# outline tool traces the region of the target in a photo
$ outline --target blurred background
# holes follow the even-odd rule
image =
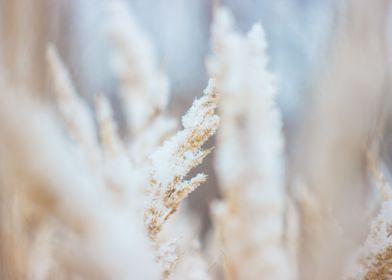
[[[389,1],[349,0],[342,1],[326,0],[193,0],[129,0],[129,7],[155,46],[163,68],[170,77],[172,92],[170,111],[174,116],[181,116],[194,97],[200,94],[207,81],[205,60],[209,52],[209,31],[215,7],[225,5],[231,9],[240,29],[245,32],[256,22],[261,22],[265,29],[268,44],[269,68],[276,75],[278,82],[278,103],[283,116],[287,158],[287,182],[294,182],[293,177],[304,179],[326,205],[334,211],[347,234],[356,233],[361,239],[365,234],[363,225],[366,218],[367,198],[375,194],[366,177],[365,148],[375,145],[387,179],[390,179],[392,136],[390,87],[391,14]],[[0,78],[19,84],[27,85],[41,96],[43,100],[51,99],[46,70],[45,55],[47,42],[53,42],[68,66],[78,92],[91,104],[94,96],[103,93],[111,97],[120,125],[123,119],[117,95],[118,89],[109,65],[109,46],[107,36],[107,13],[104,0],[11,0],[0,0]],[[213,157],[202,167],[210,176],[207,185],[199,188],[191,197],[191,206],[199,211],[206,222],[204,233],[208,227],[209,202],[219,196],[212,166]]]
[[[231,9],[241,29],[246,32],[254,22],[261,21],[267,33],[271,62],[270,66],[285,82],[281,84],[280,100],[286,114],[294,114],[299,102],[298,97],[319,65],[324,55],[326,45],[334,20],[339,9],[334,1],[280,0],[276,1],[258,0],[233,0],[221,1],[199,0],[195,1],[177,0],[168,1],[130,0],[129,5],[140,24],[153,42],[162,61],[162,66],[171,78],[173,94],[179,102],[188,101],[201,91],[206,81],[204,62],[209,48],[209,32],[214,6],[225,5]],[[26,75],[32,67],[37,75],[41,73],[38,69],[44,67],[43,60],[46,42],[51,41],[55,43],[70,68],[80,93],[87,97],[102,91],[109,94],[115,90],[108,64],[108,50],[105,26],[107,19],[104,0],[69,1],[53,0],[26,1],[22,0],[4,1],[0,3],[2,40],[1,49],[3,65],[23,65],[16,69],[7,69],[13,75]],[[43,80],[30,78],[40,88],[45,92]],[[10,63],[12,59],[20,60],[25,63]]]

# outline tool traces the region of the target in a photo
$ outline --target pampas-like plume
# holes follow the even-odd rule
[[[181,200],[185,197],[206,179],[205,174],[200,174],[189,180],[184,180],[184,176],[206,156],[209,151],[201,151],[200,147],[214,132],[218,123],[217,118],[213,113],[216,105],[216,95],[212,91],[207,93],[201,100],[195,102],[188,114],[183,119],[183,124],[185,129],[163,143],[174,130],[177,125],[176,121],[164,114],[169,97],[169,86],[168,79],[160,69],[152,45],[134,19],[126,2],[121,0],[108,2],[108,8],[110,20],[108,25],[109,37],[112,48],[112,66],[120,84],[121,97],[124,102],[124,108],[132,138],[130,145],[131,156],[141,174],[145,168],[150,169],[150,187],[145,189],[149,195],[145,217],[147,231],[155,246],[163,277],[168,278],[178,260],[177,251],[177,241],[178,234],[156,238],[166,220],[175,212]],[[176,227],[173,223],[171,232],[175,232]],[[198,121],[191,124],[192,118]],[[152,158],[152,166],[148,163]],[[193,257],[187,255],[182,258]]]
[[[234,30],[232,16],[227,10],[221,9],[217,11],[212,29],[212,45],[213,53],[208,62],[209,74],[216,79],[216,86],[222,97],[219,109],[222,122],[217,138],[216,168],[224,200],[213,207],[215,219],[220,229],[225,253],[224,260],[225,276],[229,279],[292,279],[296,276],[290,271],[288,257],[283,244],[283,236],[285,192],[283,183],[284,167],[282,155],[283,143],[281,117],[274,100],[276,93],[274,77],[267,69],[266,45],[261,24],[256,24],[245,38]]]
[[[167,223],[160,234],[160,238],[172,238],[172,236],[177,236],[179,237],[176,243],[176,254],[178,258],[176,261],[175,266],[169,278],[171,280],[182,280],[185,278],[191,280],[208,280],[212,279],[210,276],[209,267],[201,249],[200,243],[197,239],[198,231],[200,227],[200,222],[195,215],[192,215],[190,211],[183,204],[187,202],[184,201],[176,213]]]
[[[99,145],[97,141],[95,124],[94,123],[93,114],[88,106],[80,97],[77,93],[74,87],[69,73],[54,46],[49,45],[47,49],[47,60],[53,83],[54,93],[57,99],[57,103],[62,117],[72,138],[79,146],[80,150],[87,153],[86,156],[93,164],[97,164],[99,160]]]
[[[349,264],[346,270],[344,279],[353,280],[358,280],[362,279],[366,280],[383,279],[392,279],[392,194],[390,185],[387,183],[383,174],[379,169],[374,158],[370,152],[368,152],[367,157],[369,170],[373,176],[379,192],[383,201],[378,215],[374,219],[371,224],[368,236],[364,244],[356,253]]]
[[[312,191],[309,186],[300,180],[293,182],[293,195],[298,206],[298,211],[300,215],[300,223],[302,226],[299,231],[300,235],[298,236],[297,243],[296,261],[300,264],[302,251],[300,245],[302,245],[301,241],[306,243],[306,240],[311,239],[315,247],[325,250],[326,243],[324,239],[322,238],[323,234],[328,234],[330,240],[339,241],[343,239],[343,234],[341,226],[334,215],[331,208],[319,201],[316,195]],[[330,254],[320,255],[315,252],[311,255],[312,262],[316,263],[323,260],[324,258],[331,257]],[[311,276],[317,279],[324,277],[322,273],[316,272]],[[304,272],[302,267],[298,273],[303,273],[308,277],[306,269]],[[304,278],[308,280],[312,278]]]
[[[116,124],[113,118],[111,108],[106,98],[102,96],[98,96],[96,100],[96,109],[101,145],[97,147],[99,155],[100,162],[93,170],[95,177],[100,180],[102,184],[106,186],[105,192],[115,199],[109,199],[111,204],[126,216],[131,215],[134,220],[137,227],[142,228],[138,221],[137,214],[140,214],[142,206],[140,192],[142,183],[148,182],[142,179],[136,171],[128,157],[127,152],[123,145],[122,141],[119,137],[116,128]],[[54,77],[60,77],[60,81],[67,86],[58,87],[66,92],[72,102],[66,102],[62,99],[58,99],[59,107],[68,109],[61,111],[64,121],[70,120],[76,123],[79,121],[73,114],[66,114],[69,112],[83,112],[93,120],[93,116],[88,114],[87,107],[80,106],[82,102],[73,89],[72,83],[68,77],[67,71],[53,47],[49,51],[49,62],[57,67],[52,68]],[[69,131],[72,136],[81,131],[83,127],[68,126]],[[81,145],[81,149],[88,149],[88,145]],[[76,144],[83,144],[83,142],[77,141]],[[93,135],[96,136],[95,126]],[[141,229],[140,233],[144,232]],[[103,191],[98,189],[96,191]]]
[[[160,266],[164,278],[168,278],[178,258],[176,251],[176,236],[170,236],[169,240],[155,239],[163,224],[171,214],[175,212],[180,202],[201,183],[205,181],[206,175],[200,174],[189,180],[183,180],[191,168],[199,164],[209,151],[202,151],[201,146],[216,130],[219,119],[214,113],[217,97],[212,88],[211,83],[204,96],[195,102],[183,119],[184,130],[179,132],[160,147],[151,157],[150,174],[148,179],[143,171],[148,163],[147,161],[136,161],[137,167],[132,163],[122,141],[118,136],[110,105],[104,96],[99,96],[96,100],[96,109],[101,145],[96,147],[100,162],[92,168],[96,178],[100,180],[114,199],[116,206],[127,215],[131,215],[138,220],[143,204],[142,190],[147,190],[149,194],[146,215],[146,233],[153,242],[155,249],[155,256]],[[57,91],[65,92],[72,102],[66,102],[62,99],[58,99],[59,107],[64,109],[60,111],[66,123],[78,123],[77,115],[70,114],[69,112],[82,112],[87,116],[93,119],[89,112],[75,92],[64,65],[52,46],[48,51],[50,64],[52,65],[53,75],[60,82]],[[89,148],[82,137],[75,137],[83,134],[83,128],[73,125],[67,125],[68,130],[82,150]],[[149,138],[159,135],[159,122],[166,117],[163,116],[151,125],[158,133],[140,132],[146,142]],[[142,158],[146,156],[146,150],[136,151],[142,154],[133,158]],[[167,174],[166,163],[171,163],[174,168]],[[150,229],[157,224],[156,230]],[[95,129],[92,135],[97,135]],[[199,258],[199,264],[204,262]],[[150,149],[160,142],[156,142]],[[147,188],[148,180],[151,184]],[[160,160],[165,162],[164,166]]]
[[[367,280],[392,279],[392,200],[388,200],[383,203],[379,214],[372,223],[369,235],[368,236],[363,247],[359,251],[354,259],[353,263],[349,268],[344,279],[353,280],[361,280],[359,279]]]
[[[130,8],[124,0],[115,0],[108,3],[108,10],[109,16],[108,29],[109,37],[112,48],[112,67],[116,76],[120,83],[120,92],[123,103],[129,129],[133,137],[130,146],[131,154],[132,158],[138,165],[145,164],[149,157],[177,127],[176,120],[166,115],[165,110],[170,96],[168,79],[159,68],[158,61],[151,43],[139,27],[131,13]]]
[[[212,279],[209,274],[207,264],[204,259],[201,250],[199,242],[195,240],[191,241],[189,248],[187,252],[183,255],[181,255],[181,262],[176,267],[176,271],[174,271],[170,279],[173,280],[183,280],[186,274],[187,275],[187,279],[192,280],[210,280]]]
[[[129,275],[133,275],[138,279],[157,279],[158,275],[153,259],[153,253],[147,242],[147,238],[138,229],[137,225],[128,214],[112,205],[103,188],[104,182],[92,172],[90,167],[76,155],[71,143],[64,139],[47,108],[29,101],[16,99],[3,95],[1,100],[0,123],[2,136],[0,140],[1,162],[0,166],[1,190],[1,200],[8,206],[2,209],[1,242],[9,242],[11,245],[2,244],[1,251],[2,264],[11,261],[10,266],[2,267],[2,278],[9,279],[128,279]],[[38,249],[47,247],[49,258],[53,263],[40,259],[35,263],[28,265],[24,264],[27,258],[38,255],[45,257],[46,253],[40,253]],[[12,244],[20,244],[13,253],[6,251]],[[47,224],[55,233],[45,236]],[[17,263],[20,267],[15,271],[11,271]]]
[[[200,164],[205,157],[210,153],[210,149],[206,150],[201,149],[202,145],[215,133],[219,123],[219,118],[215,113],[218,97],[211,80],[204,92],[204,96],[199,99],[195,100],[188,112],[183,116],[182,121],[184,129],[178,132],[164,143],[151,157],[152,165],[150,179],[150,202],[146,212],[146,224],[150,236],[153,240],[161,230],[164,223],[177,209],[180,202],[206,179],[206,175],[201,173],[186,181],[185,177],[192,168]]]
[[[143,131],[151,135],[151,129],[158,125],[158,128],[152,130],[159,132],[164,135],[173,130],[176,124],[174,120],[168,117],[162,118],[161,114],[166,108],[169,97],[169,82],[167,77],[159,68],[158,60],[151,43],[147,37],[143,32],[132,15],[128,5],[124,0],[115,0],[108,3],[108,10],[109,16],[108,31],[110,42],[112,46],[112,66],[116,75],[120,82],[121,96],[123,100],[129,126],[131,132],[134,136],[139,135]],[[161,137],[143,137],[144,141],[139,141],[139,146],[144,143],[148,152],[153,151],[147,147],[157,148],[153,144],[145,141],[147,139],[153,139],[162,140]],[[152,125],[155,121],[156,125]]]
[[[148,191],[148,199],[145,214],[145,223],[148,234],[150,238],[156,245],[158,252],[158,260],[161,265],[164,278],[168,278],[173,269],[177,257],[174,251],[176,241],[172,238],[168,241],[162,241],[157,238],[163,226],[169,217],[176,212],[180,202],[202,183],[206,180],[206,175],[201,173],[190,179],[184,179],[190,170],[201,163],[205,156],[209,154],[210,150],[202,150],[202,146],[215,132],[219,123],[219,118],[215,113],[218,98],[216,93],[213,88],[211,80],[204,92],[204,96],[199,99],[195,100],[188,112],[183,116],[182,121],[184,128],[162,144],[162,146],[151,156],[150,183]]]
[[[102,164],[107,187],[114,195],[115,200],[114,201],[117,205],[121,205],[129,209],[129,212],[139,216],[142,208],[142,192],[147,181],[142,176],[131,161],[122,141],[118,136],[116,123],[113,117],[112,109],[107,99],[103,96],[98,96],[96,99],[96,111],[99,128],[103,156],[102,159]],[[139,218],[140,222],[141,223],[143,219]]]

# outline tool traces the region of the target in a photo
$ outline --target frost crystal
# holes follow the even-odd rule
[[[392,279],[392,201],[388,200],[383,203],[379,214],[372,223],[369,235],[368,236],[363,247],[359,251],[352,264],[346,273],[345,279],[353,280],[356,279],[372,280],[379,279]]]
[[[210,150],[202,150],[202,146],[215,132],[219,123],[219,118],[215,113],[217,99],[217,95],[212,87],[212,82],[211,80],[209,86],[204,92],[204,96],[194,102],[192,106],[183,118],[183,123],[184,129],[180,131],[165,142],[151,157],[150,193],[150,202],[146,214],[146,224],[152,238],[160,231],[162,226],[169,216],[175,212],[180,202],[206,179],[206,174],[199,174],[189,180],[185,180],[186,176],[191,169],[201,163],[205,156],[209,154]]]

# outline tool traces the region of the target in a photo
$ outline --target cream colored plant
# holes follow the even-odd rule
[[[215,92],[211,80],[210,84],[204,92],[204,96],[194,102],[192,106],[182,119],[183,129],[169,139],[151,156],[150,187],[148,191],[149,195],[145,216],[146,227],[151,240],[157,241],[157,236],[161,231],[163,226],[169,217],[177,211],[181,201],[187,197],[190,193],[206,180],[206,174],[200,173],[189,179],[185,178],[191,169],[200,164],[211,151],[202,149],[203,144],[214,134],[219,124],[219,117],[215,114],[215,110],[217,103],[217,93]],[[175,245],[172,240],[159,245],[161,253],[160,259],[164,264],[164,268],[165,274],[169,273],[175,261],[174,254],[167,255],[163,253]]]
[[[216,167],[224,200],[214,205],[213,210],[224,248],[224,267],[226,279],[295,279],[295,275],[291,270],[287,252],[283,244],[285,199],[282,126],[280,114],[275,104],[276,89],[274,77],[267,69],[266,43],[261,25],[256,23],[246,37],[235,30],[233,18],[226,9],[220,9],[216,13],[212,31],[212,54],[208,61],[209,74],[215,78],[217,90],[221,93],[219,112],[222,122],[217,138]]]
[[[373,178],[382,200],[378,215],[373,220],[370,226],[369,233],[362,247],[354,255],[346,268],[344,279],[350,280],[365,279],[363,280],[386,279],[392,279],[392,195],[392,191],[390,186],[387,182],[374,157],[371,152],[368,152],[367,158],[369,170]]]
[[[91,110],[83,99],[79,96],[74,87],[72,80],[68,71],[62,62],[54,46],[49,45],[47,52],[47,57],[49,72],[53,87],[53,91],[58,105],[59,111],[69,133],[72,138],[77,144],[81,152],[84,153],[88,160],[90,160],[92,164],[98,164],[100,155],[93,115]]]
[[[318,92],[303,108],[311,121],[298,120],[295,126],[284,127],[288,137],[286,142],[280,108],[277,102],[280,85],[287,80],[271,72],[265,34],[260,23],[255,24],[246,35],[239,31],[228,9],[218,7],[214,10],[211,34],[211,53],[207,59],[207,70],[210,80],[202,96],[196,99],[181,120],[182,127],[176,131],[177,121],[169,112],[170,82],[149,38],[139,25],[126,0],[105,1],[105,23],[110,63],[116,85],[111,96],[103,93],[89,99],[78,93],[71,77],[54,44],[49,44],[46,53],[49,78],[46,85],[55,98],[42,98],[44,68],[37,64],[37,73],[31,73],[36,56],[28,56],[30,47],[36,51],[44,42],[28,42],[33,36],[19,24],[33,22],[32,16],[1,20],[18,23],[15,33],[17,47],[11,48],[14,33],[1,27],[0,34],[8,40],[0,50],[0,212],[0,279],[9,280],[84,279],[101,280],[212,280],[255,280],[392,279],[392,193],[387,165],[390,156],[387,135],[382,130],[388,119],[388,106],[380,113],[389,86],[388,57],[385,30],[389,1],[346,0],[342,6],[342,14],[333,33],[328,58],[317,83],[308,89]],[[212,220],[202,219],[186,205],[186,198],[207,179],[207,172],[195,170],[212,151],[207,142],[216,132],[214,166],[220,192],[218,201],[211,205]],[[15,7],[14,16],[23,5],[17,0],[4,6]],[[118,88],[119,106],[111,106],[116,97]]]
[[[392,279],[392,219],[391,215],[392,211],[392,204],[391,200],[387,200],[382,205],[378,216],[372,221],[370,232],[362,248],[358,252],[348,270],[344,279],[351,280],[364,279],[362,280]]]
[[[205,96],[195,102],[188,112],[183,118],[182,122],[184,129],[173,136],[168,138],[176,126],[176,121],[165,112],[169,97],[169,83],[166,76],[159,67],[153,47],[146,35],[142,32],[124,1],[118,0],[108,3],[109,21],[107,25],[109,37],[112,48],[112,66],[120,85],[120,91],[131,134],[130,149],[130,154],[139,172],[149,177],[143,189],[148,195],[144,215],[147,232],[157,251],[157,258],[161,265],[161,269],[166,278],[171,273],[178,258],[176,251],[177,236],[158,236],[165,222],[177,209],[181,201],[207,178],[204,174],[200,174],[189,180],[183,180],[189,171],[203,160],[210,150],[204,151],[200,148],[208,138],[215,133],[218,123],[218,119],[214,112],[217,100],[216,94],[211,87],[205,91]],[[172,227],[177,228],[174,223]]]
[[[167,141],[151,156],[152,166],[150,181],[150,202],[146,214],[146,225],[153,240],[158,232],[159,233],[164,223],[177,209],[181,201],[191,192],[206,180],[206,175],[201,173],[190,179],[185,180],[185,177],[193,167],[199,165],[202,161],[210,152],[210,150],[202,150],[202,146],[215,132],[219,124],[219,117],[215,114],[215,110],[217,103],[217,94],[213,87],[212,80],[204,92],[204,96],[194,102],[192,106],[182,119],[183,129]]]
[[[203,151],[201,147],[208,138],[213,135],[219,123],[219,118],[213,113],[216,107],[217,97],[211,84],[201,99],[196,100],[183,119],[184,129],[167,140],[159,148],[158,145],[169,131],[165,129],[160,129],[162,119],[172,120],[162,115],[159,120],[143,124],[146,131],[134,132],[135,142],[131,141],[131,145],[155,136],[160,139],[154,139],[155,143],[146,149],[133,149],[128,154],[125,143],[119,138],[115,122],[113,118],[110,105],[104,96],[98,96],[96,104],[97,121],[99,126],[100,146],[94,152],[100,162],[91,165],[92,172],[103,182],[111,202],[123,211],[136,218],[144,213],[146,228],[146,235],[150,237],[160,269],[164,278],[168,278],[178,259],[176,251],[176,237],[172,236],[168,239],[156,238],[166,220],[175,212],[184,198],[206,179],[205,174],[200,174],[189,180],[184,179],[188,172],[202,161],[210,150]],[[90,143],[94,143],[93,147],[99,145],[95,138],[97,134],[89,108],[76,93],[68,73],[54,48],[50,47],[48,51],[48,58],[55,80],[55,91],[59,97],[66,96],[67,98],[57,98],[61,114],[75,143],[89,157]],[[82,115],[84,120],[89,120],[89,129],[87,133],[80,124],[78,117]],[[145,90],[139,93],[140,98],[148,98],[149,91]],[[156,151],[147,158],[147,152],[155,147]],[[147,201],[143,200],[143,191],[147,193]],[[202,257],[198,263],[203,263]]]
[[[115,0],[107,3],[108,20],[107,25],[107,31],[111,48],[111,65],[120,86],[120,96],[123,102],[123,106],[127,120],[128,128],[132,136],[130,146],[132,156],[134,160],[140,163],[147,160],[151,153],[175,130],[177,123],[175,119],[168,116],[166,112],[166,107],[169,101],[170,93],[170,85],[167,77],[160,67],[153,45],[147,36],[138,25],[126,1],[122,0]]]
[[[127,275],[136,275],[142,279],[154,279],[159,271],[154,267],[153,252],[150,248],[147,238],[138,228],[136,221],[120,208],[114,207],[107,195],[104,182],[91,171],[90,165],[80,158],[74,148],[74,144],[65,138],[49,109],[28,98],[19,98],[8,95],[2,96],[1,111],[2,135],[0,144],[2,153],[1,176],[2,199],[5,207],[2,212],[2,242],[11,248],[17,243],[20,249],[14,248],[14,261],[9,253],[2,258],[10,257],[11,265],[1,270],[5,279],[64,279],[76,277],[84,279],[127,279]],[[2,255],[6,252],[2,245]]]

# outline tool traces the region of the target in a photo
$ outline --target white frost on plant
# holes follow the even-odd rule
[[[175,238],[174,240],[166,241],[167,242],[162,242],[158,245],[157,258],[158,263],[160,266],[161,272],[163,276],[164,279],[167,279],[171,273],[178,259],[178,257],[176,251],[177,241]]]
[[[189,179],[185,179],[190,170],[201,163],[204,158],[211,151],[202,149],[203,144],[215,133],[219,123],[219,118],[215,113],[218,98],[212,86],[212,81],[210,81],[208,88],[204,91],[204,95],[199,99],[195,100],[192,106],[183,118],[183,129],[167,140],[152,154],[150,159],[151,163],[149,170],[149,181],[148,196],[146,201],[145,220],[146,229],[150,238],[159,250],[161,256],[171,256],[175,253],[171,250],[164,252],[167,246],[162,247],[165,241],[159,238],[158,234],[161,233],[163,226],[171,215],[177,211],[181,201],[187,197],[190,193],[206,180],[206,175],[201,173]],[[163,275],[166,280],[170,275],[178,258],[166,258],[158,257],[159,262],[163,268]],[[173,236],[165,239],[173,240]]]
[[[186,279],[193,280],[207,280],[211,279],[206,259],[202,251],[201,245],[198,239],[201,223],[197,216],[189,210],[185,200],[176,213],[166,224],[161,233],[159,238],[165,240],[169,240],[175,236],[177,237],[176,248],[177,259],[174,267],[168,279],[173,280],[182,280]]]
[[[212,279],[208,271],[208,266],[202,254],[200,242],[196,240],[190,240],[188,246],[187,251],[182,254],[180,259],[180,263],[177,265],[176,269],[171,276],[169,280],[181,280],[185,279],[190,280],[210,280]]]
[[[364,279],[368,280],[377,279],[392,279],[392,195],[391,188],[384,175],[371,152],[367,152],[367,158],[368,168],[375,181],[379,194],[381,195],[382,201],[379,213],[373,220],[370,226],[370,231],[364,244],[351,259],[347,266],[343,279],[354,280]]]
[[[209,154],[210,150],[203,150],[202,146],[215,132],[219,123],[219,117],[214,113],[217,105],[217,95],[212,87],[212,81],[210,81],[208,88],[204,91],[204,95],[199,99],[194,101],[192,106],[183,118],[183,124],[184,128],[162,144],[151,157],[150,186],[149,191],[150,195],[148,205],[146,212],[146,225],[151,235],[154,236],[158,233],[169,216],[175,212],[180,202],[206,179],[206,174],[199,174],[188,180],[184,179],[191,169],[201,163],[205,156]]]
[[[168,277],[177,261],[175,235],[165,239],[156,237],[168,217],[175,212],[181,200],[185,197],[206,179],[206,175],[199,174],[189,179],[184,178],[193,166],[198,165],[209,152],[200,148],[215,131],[219,121],[214,112],[217,96],[210,88],[201,99],[196,101],[187,116],[183,118],[184,129],[163,144],[176,126],[176,122],[164,114],[168,99],[168,80],[159,69],[151,45],[128,12],[124,1],[113,1],[108,4],[111,20],[109,24],[116,74],[119,79],[125,112],[130,117],[128,121],[133,138],[130,144],[130,157],[124,142],[119,138],[109,102],[103,96],[97,97],[96,110],[101,147],[97,146],[101,161],[98,169],[93,169],[96,178],[104,188],[96,190],[107,194],[108,203],[131,221],[140,214],[146,218],[145,234],[149,237],[155,252],[155,257],[164,279]],[[166,164],[153,160],[160,158],[176,167],[165,181]],[[139,196],[141,191],[148,191],[147,202]],[[68,88],[72,88],[72,84],[68,79]],[[94,129],[94,137],[98,133]]]
[[[225,273],[237,279],[296,279],[291,271],[287,253],[283,243],[284,229],[285,196],[284,183],[283,140],[281,117],[275,103],[276,89],[274,76],[267,69],[266,43],[261,25],[256,23],[246,37],[235,30],[233,19],[228,10],[222,8],[217,11],[212,29],[212,54],[207,63],[210,76],[215,79],[217,89],[221,94],[219,112],[222,122],[217,138],[216,168],[225,201],[217,209],[215,218],[221,228],[225,250]]]
[[[382,205],[378,215],[371,224],[370,232],[362,248],[357,253],[351,262],[345,274],[344,279],[354,280],[358,279],[392,279],[392,204],[392,200],[386,200]]]
[[[149,156],[174,132],[177,127],[177,121],[173,118],[168,117],[162,114],[149,123],[148,127],[140,133],[136,135],[132,142],[130,146],[130,152],[133,160],[136,164],[140,165],[145,164],[148,160]]]

